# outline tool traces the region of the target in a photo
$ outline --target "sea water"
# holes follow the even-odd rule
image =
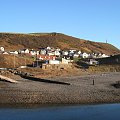
[[[100,105],[84,105],[66,106],[49,106],[45,107],[23,108],[0,108],[0,120],[120,120],[120,104],[104,104]]]

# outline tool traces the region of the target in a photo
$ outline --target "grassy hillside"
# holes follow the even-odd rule
[[[90,72],[96,73],[103,72],[120,72],[120,65],[118,64],[114,65],[106,65],[94,66],[90,66],[88,70]]]
[[[100,52],[108,54],[113,54],[120,53],[120,50],[119,50],[115,47],[112,45],[105,43],[101,43],[89,41],[81,39],[80,39],[70,36],[59,33],[35,33],[25,34],[7,33],[0,33],[0,46],[6,47],[4,48],[7,50],[17,50],[23,48],[30,48],[37,49],[41,47],[48,47],[46,46],[56,47],[54,48],[58,47],[62,49],[74,49],[81,50],[87,52]]]
[[[12,68],[16,67],[14,68],[27,65],[32,65],[33,61],[33,59],[31,58],[25,57],[23,56],[19,57],[21,56],[8,55],[4,55],[0,54],[0,68]]]

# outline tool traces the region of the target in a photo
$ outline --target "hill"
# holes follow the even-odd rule
[[[93,42],[88,40],[85,40],[77,38],[63,34],[59,33],[33,33],[27,34],[9,33],[0,33],[0,46],[6,47],[4,48],[7,50],[17,50],[22,48],[37,49],[43,47],[51,46],[52,47],[58,47],[62,49],[75,49],[80,50],[84,52],[90,52],[88,53],[95,52],[101,52],[107,54],[115,54],[120,53],[120,50],[115,47],[114,46],[110,44],[97,42]]]

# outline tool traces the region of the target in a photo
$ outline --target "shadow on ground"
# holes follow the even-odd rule
[[[22,76],[21,74],[21,77],[29,80],[41,82],[47,83],[56,84],[66,85],[70,85],[70,83],[62,82],[50,80],[38,78],[27,76]]]
[[[111,85],[116,88],[120,88],[120,81],[116,81],[116,83],[112,84]]]

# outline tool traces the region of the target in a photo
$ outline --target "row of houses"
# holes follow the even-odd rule
[[[0,47],[0,53],[3,54],[10,54],[19,55],[23,54],[25,55],[34,56],[35,60],[44,61],[47,63],[52,64],[67,64],[73,61],[73,58],[88,58],[92,59],[95,58],[93,59],[98,58],[103,58],[108,57],[108,55],[100,53],[90,53],[82,52],[79,50],[62,50],[58,48],[54,49],[56,48],[50,47],[49,46],[45,48],[41,48],[37,50],[31,49],[32,50],[26,49],[21,49],[17,51],[8,51],[10,52],[5,51],[4,47]]]
[[[65,56],[76,58],[80,57],[83,58],[102,58],[109,57],[109,56],[103,53],[90,53],[82,52],[78,50],[60,50],[59,48],[55,49],[50,47],[42,48],[38,49],[40,50],[36,50],[30,49],[32,50],[26,49],[21,49],[17,51],[8,51],[10,52],[5,51],[4,47],[0,47],[0,52],[1,50],[2,54],[17,54],[15,55],[20,54],[25,54],[33,56],[37,55],[50,56],[62,57]]]

